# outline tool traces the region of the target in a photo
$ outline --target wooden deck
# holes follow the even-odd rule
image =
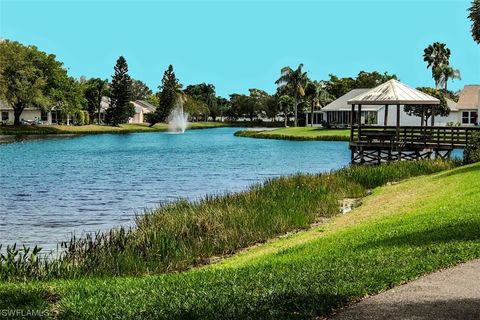
[[[352,163],[379,163],[387,161],[425,159],[434,157],[437,158],[448,158],[453,149],[463,149],[466,145],[473,132],[480,132],[480,128],[476,127],[435,127],[428,126],[424,127],[416,126],[403,126],[398,129],[394,126],[367,126],[363,125],[360,128],[354,125],[350,138],[350,147],[352,154]]]

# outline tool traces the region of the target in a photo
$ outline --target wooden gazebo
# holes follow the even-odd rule
[[[347,101],[351,105],[350,130],[350,146],[353,163],[379,163],[384,161],[401,160],[411,160],[435,157],[448,158],[453,148],[463,148],[468,140],[469,133],[476,128],[454,127],[435,127],[435,118],[434,114],[435,108],[441,103],[438,99],[406,85],[396,80],[392,79]],[[419,105],[425,110],[431,107],[431,126],[423,125],[423,119],[421,126],[401,126],[401,109],[406,105]],[[385,105],[383,126],[372,126],[362,123],[362,105]],[[396,106],[396,126],[388,126],[388,106]]]

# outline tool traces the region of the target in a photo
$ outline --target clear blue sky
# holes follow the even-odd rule
[[[423,48],[435,41],[445,42],[452,52],[451,64],[461,70],[462,80],[449,83],[450,89],[460,89],[466,84],[480,84],[480,46],[473,42],[470,33],[470,23],[466,16],[469,1],[310,1],[306,2],[282,1],[222,1],[209,2],[199,1],[153,1],[141,2],[135,1],[76,2],[72,1],[34,2],[0,0],[0,37],[35,45],[44,51],[56,54],[74,76],[110,78],[118,55],[125,55],[132,76],[145,82],[155,91],[168,64],[173,64],[178,78],[185,85],[202,82],[213,83],[219,95],[228,96],[229,92],[246,93],[249,88],[260,88],[273,93],[281,67],[288,65],[294,67],[302,62],[312,79],[327,79],[330,72],[339,76],[354,76],[361,70],[395,73],[404,82],[412,86],[433,86],[431,75],[422,59]]]

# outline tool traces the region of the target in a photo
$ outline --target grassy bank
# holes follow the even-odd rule
[[[168,131],[168,125],[163,123],[150,127],[146,124],[123,124],[117,127],[114,126],[102,125],[68,126],[64,125],[37,125],[5,126],[0,126],[0,135],[34,135],[57,134],[90,134],[113,133],[124,133],[147,132]],[[199,129],[221,127],[229,126],[227,123],[217,122],[195,122],[189,124],[189,129]]]
[[[305,141],[312,140],[335,141],[348,141],[349,139],[350,131],[346,129],[326,129],[313,127],[293,127],[289,128],[284,128],[272,130],[259,131],[245,130],[239,131],[235,133],[235,136],[255,138],[288,140],[298,140]]]
[[[136,227],[128,229],[116,229],[103,233],[74,239],[62,245],[66,251],[60,258],[42,261],[37,251],[33,256],[31,252],[25,253],[23,249],[9,248],[12,254],[0,260],[0,279],[28,279],[67,278],[88,276],[137,275],[174,271],[182,271],[208,262],[211,257],[229,255],[241,249],[294,230],[303,229],[320,219],[336,215],[339,211],[339,200],[346,198],[356,198],[364,196],[369,188],[382,185],[389,181],[396,181],[413,176],[432,173],[452,167],[454,162],[404,162],[378,166],[351,167],[336,172],[316,175],[299,175],[274,179],[252,187],[248,191],[226,195],[209,197],[197,202],[183,201],[167,204],[152,212],[139,216],[136,220]]]
[[[478,200],[480,163],[427,176],[414,178],[405,182],[375,189],[372,195],[365,198],[362,206],[348,214],[335,217],[328,224],[255,247],[220,263],[183,273],[143,277],[109,277],[24,283],[5,283],[0,285],[0,309],[22,308],[31,309],[47,309],[61,319],[179,319],[200,318],[271,319],[314,318],[328,314],[331,310],[347,303],[381,291],[424,274],[480,256],[480,204]],[[367,177],[361,172],[348,171],[341,174],[350,178],[359,177],[370,185],[379,178],[382,182],[398,179],[407,168],[403,167],[384,175],[377,173]]]
[[[363,197],[369,188],[382,185],[389,181],[397,181],[408,177],[431,173],[450,168],[455,163],[447,162],[403,162],[380,166],[352,167],[331,173],[315,175],[300,175],[274,179],[252,187],[248,191],[221,196],[208,197],[200,201],[192,202],[183,201],[165,205],[154,211],[138,217],[136,221],[136,227],[132,229],[117,229],[78,239],[62,244],[66,251],[60,258],[43,261],[38,257],[40,252],[27,252],[23,249],[8,247],[6,258],[0,258],[0,279],[28,279],[71,278],[88,276],[137,275],[183,270],[206,263],[210,257],[229,255],[241,249],[291,231],[306,228],[318,220],[336,215],[339,211],[339,199]]]

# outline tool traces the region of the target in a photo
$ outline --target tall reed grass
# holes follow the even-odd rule
[[[212,257],[232,254],[241,249],[292,231],[306,228],[321,218],[333,216],[339,212],[339,199],[365,196],[367,190],[390,182],[452,168],[460,163],[452,161],[418,161],[393,163],[376,166],[351,166],[335,172],[312,175],[301,174],[273,179],[253,186],[247,191],[217,196],[208,196],[196,202],[182,201],[166,204],[135,219],[135,227],[115,229],[78,238],[74,237],[68,242],[61,243],[61,249],[57,256],[42,256],[40,248],[8,246],[5,254],[0,255],[0,279],[15,280],[59,278],[72,278],[88,276],[135,275],[180,271],[209,262]]]

